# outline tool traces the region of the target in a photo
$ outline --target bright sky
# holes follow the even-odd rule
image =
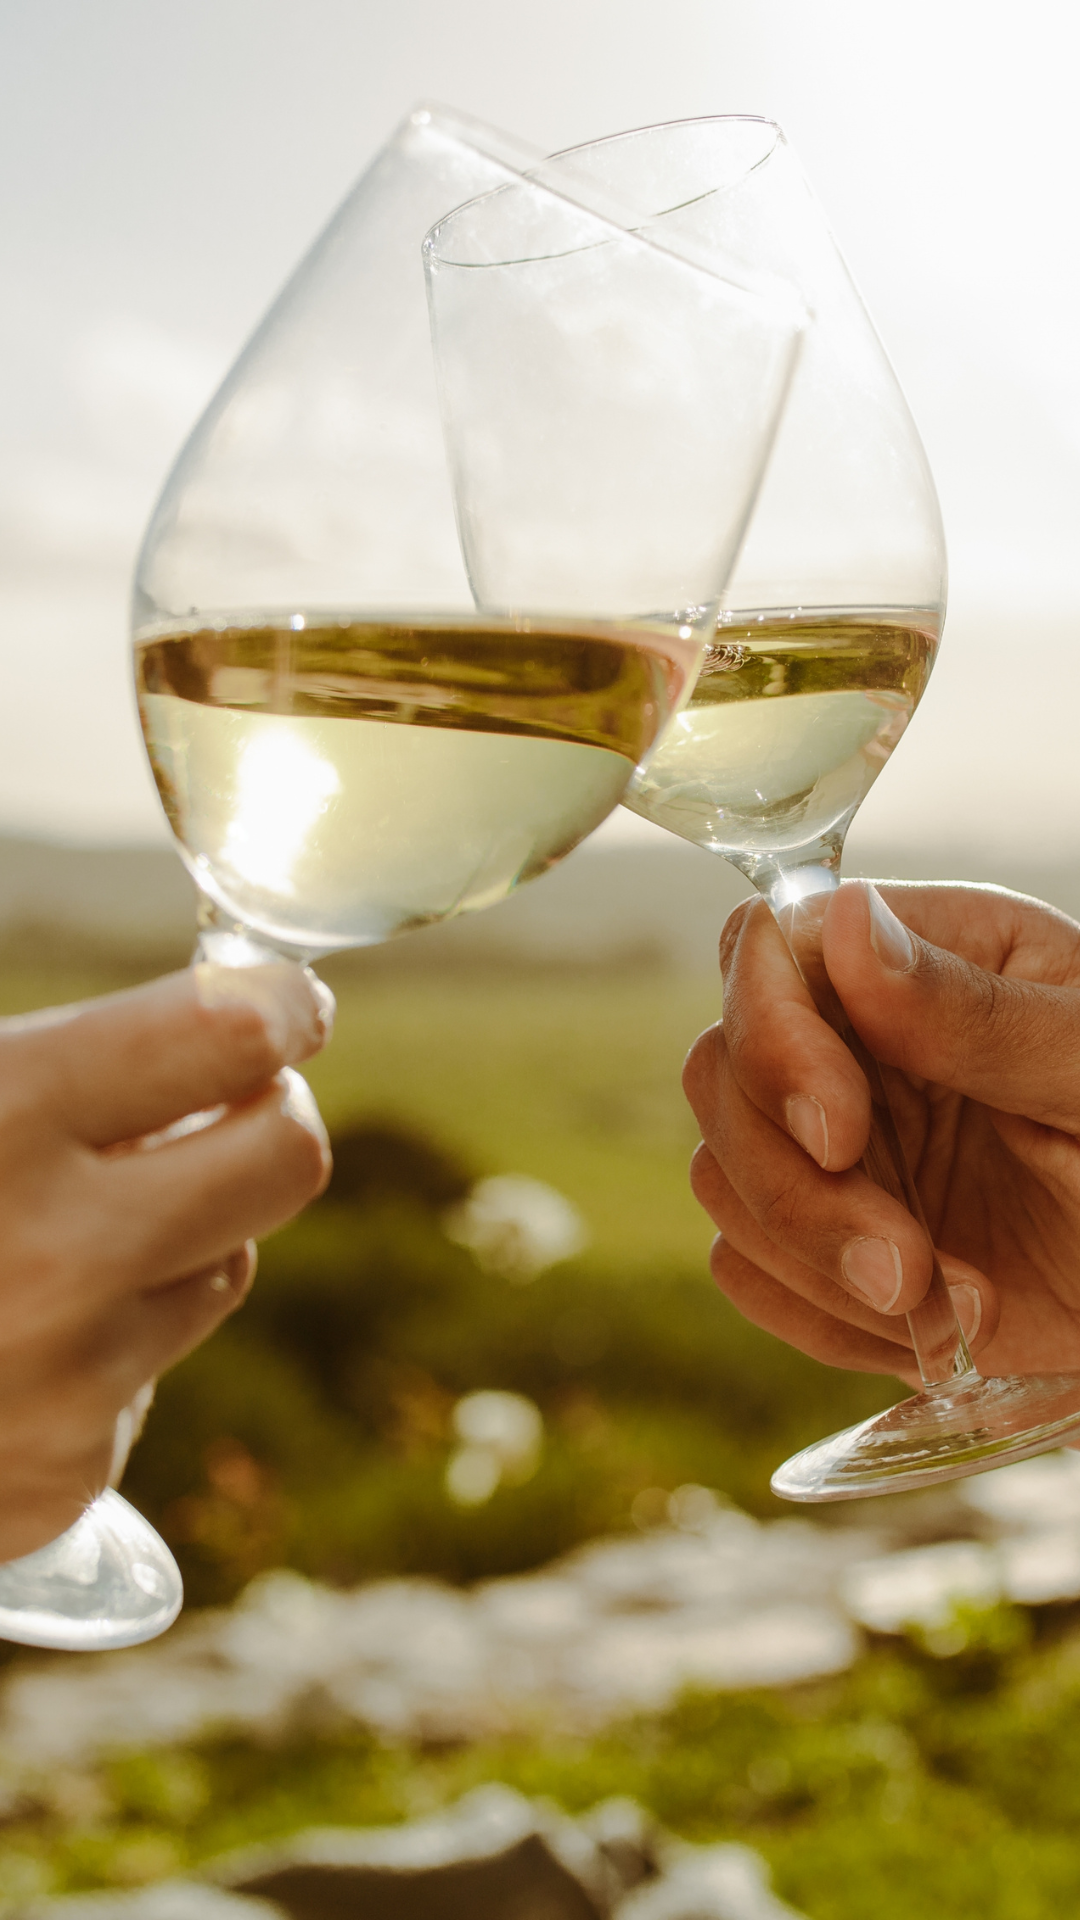
[[[1074,838],[1080,698],[1080,354],[1080,242],[1074,96],[1080,17],[1061,0],[771,0],[315,0],[0,0],[0,286],[0,828],[132,841],[161,834],[126,690],[126,586],[142,526],[179,442],[310,238],[399,119],[422,97],[441,99],[551,149],[640,123],[711,112],[758,112],[781,120],[812,178],[906,386],[938,480],[952,552],[952,605],[941,664],[911,737],[865,808],[865,828],[884,837],[1029,841],[1066,856]]]

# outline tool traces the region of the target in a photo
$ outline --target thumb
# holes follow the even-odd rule
[[[1065,1131],[1080,1131],[1080,990],[1004,978],[918,937],[895,915],[870,883],[849,883],[832,898],[822,924],[823,953],[829,975],[859,1036],[880,1061],[946,1086],[999,1111],[1020,1114]]]

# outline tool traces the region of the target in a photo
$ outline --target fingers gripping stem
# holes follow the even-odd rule
[[[871,1096],[871,1126],[867,1149],[860,1164],[864,1172],[885,1191],[906,1205],[932,1242],[919,1196],[893,1118],[878,1063],[846,1020],[839,1031],[866,1076]],[[930,1285],[921,1303],[906,1315],[924,1385],[928,1387],[943,1385],[973,1370],[973,1364],[957,1319],[950,1293],[935,1252]]]
[[[906,1207],[923,1228],[932,1247],[932,1239],[890,1106],[879,1065],[853,1028],[825,968],[821,940],[822,919],[836,882],[830,874],[831,885],[797,899],[768,901],[820,1014],[835,1030],[859,1064],[868,1084],[871,1100],[871,1124],[867,1147],[860,1166],[871,1180]],[[975,1371],[938,1258],[932,1254],[932,1279],[923,1300],[906,1316],[924,1385],[928,1388],[946,1385]]]

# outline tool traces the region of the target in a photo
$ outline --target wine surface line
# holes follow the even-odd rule
[[[191,871],[215,904],[273,943],[312,952],[376,942],[396,932],[494,903],[562,857],[608,815],[676,704],[700,656],[700,640],[673,624],[408,618],[302,612],[178,625],[136,637],[135,662],[140,715],[158,791]]]
[[[706,849],[728,855],[785,854],[846,826],[901,737],[928,681],[939,642],[935,615],[887,609],[856,612],[800,610],[735,616],[718,628],[690,698],[631,787],[626,805]]]

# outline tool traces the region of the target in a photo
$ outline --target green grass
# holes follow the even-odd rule
[[[330,1126],[371,1115],[420,1128],[482,1172],[525,1171],[568,1194],[589,1224],[594,1262],[636,1270],[661,1259],[704,1265],[712,1230],[688,1193],[687,1164],[699,1134],[679,1087],[682,1061],[695,1035],[719,1016],[719,982],[649,971],[449,974],[407,973],[398,981],[379,967],[366,978],[355,963],[338,978],[339,1015],[333,1044],[308,1072]]]

